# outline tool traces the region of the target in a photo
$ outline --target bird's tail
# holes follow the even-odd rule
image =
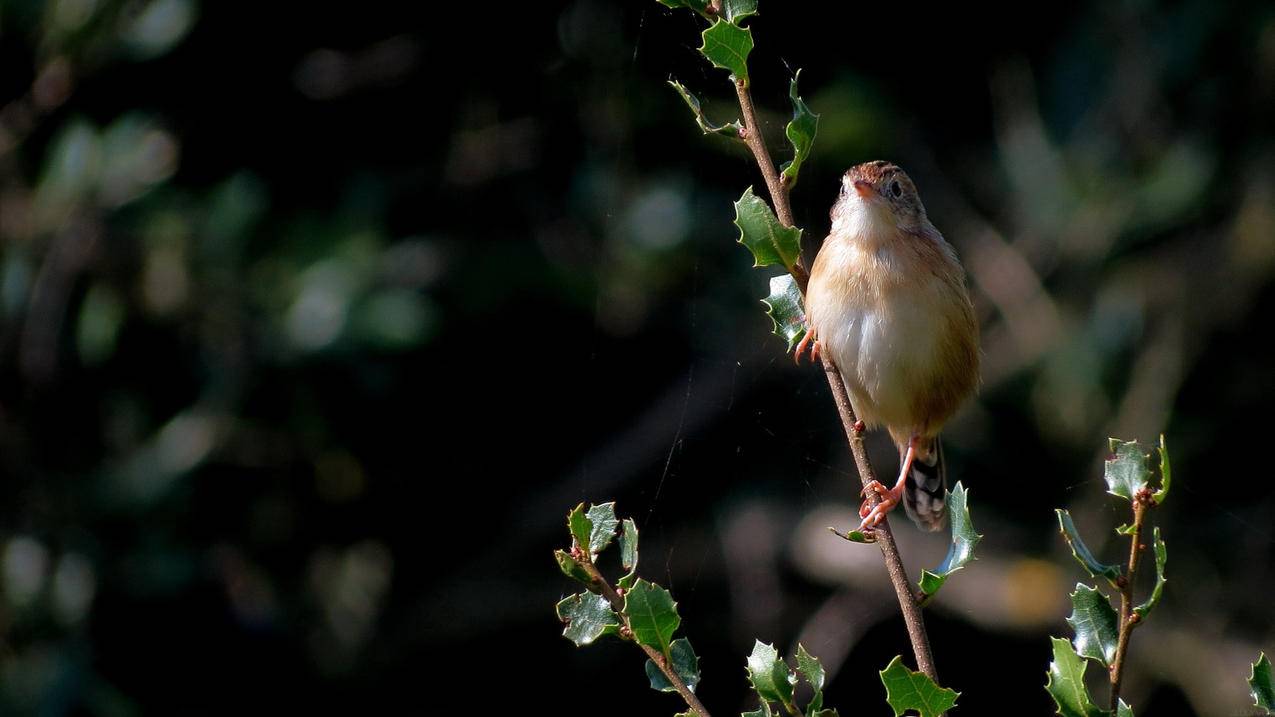
[[[918,444],[911,469],[906,479],[903,503],[907,514],[923,531],[932,532],[944,529],[947,519],[947,487],[946,468],[940,439],[936,436],[928,439],[922,439]]]

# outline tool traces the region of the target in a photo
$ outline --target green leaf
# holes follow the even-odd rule
[[[925,674],[908,669],[903,665],[901,656],[897,656],[878,674],[887,691],[887,701],[893,710],[896,717],[908,710],[915,710],[923,717],[936,717],[954,706],[960,693],[948,688],[939,687]]]
[[[559,619],[566,623],[563,635],[579,646],[588,645],[601,636],[615,633],[619,630],[620,621],[605,597],[588,592],[573,595],[557,603],[556,609]]]
[[[584,503],[580,503],[568,514],[568,528],[574,540],[574,544],[584,550],[588,548],[593,527],[591,520],[587,517]]]
[[[1074,652],[1070,642],[1060,638],[1051,638],[1053,649],[1053,660],[1049,666],[1046,689],[1057,705],[1057,714],[1063,717],[1100,717],[1111,713],[1097,707],[1092,701],[1084,682],[1084,678],[1087,662]]]
[[[1124,442],[1111,437],[1109,444],[1113,457],[1106,460],[1104,476],[1109,487],[1109,493],[1132,501],[1139,490],[1145,488],[1150,474],[1146,464],[1148,455],[1143,453],[1137,441]]]
[[[733,24],[737,25],[744,19],[753,15],[757,14],[757,0],[723,0],[722,5],[722,11],[727,21]]]
[[[660,650],[665,656],[669,655],[671,638],[681,621],[671,594],[665,589],[640,578],[625,594],[624,614],[629,618],[629,625],[637,642]]]
[[[815,717],[823,711],[823,688],[825,681],[825,671],[818,659],[807,652],[803,645],[799,643],[796,652],[796,658],[799,672],[813,688],[813,696],[807,705],[806,712],[807,717]]]
[[[1161,537],[1159,527],[1155,526],[1153,533],[1153,546],[1155,554],[1156,572],[1156,582],[1151,594],[1145,602],[1134,608],[1134,612],[1142,619],[1146,618],[1159,602],[1167,579],[1165,575],[1165,567],[1167,563],[1167,547]]]
[[[693,693],[700,679],[698,660],[688,639],[680,638],[672,642],[670,649],[670,663],[674,671]],[[671,692],[678,691],[674,685],[653,661],[648,659],[646,663],[646,673],[649,679],[651,688],[658,691]]]
[[[738,138],[742,126],[738,120],[727,124],[715,125],[708,121],[698,98],[680,83],[671,79],[667,82],[678,92],[694,114],[696,122],[704,134],[715,133]]]
[[[774,646],[756,640],[752,652],[747,659],[747,667],[750,681],[763,702],[779,702],[787,706],[792,704],[793,692],[796,677],[788,668],[787,664],[783,662]]]
[[[588,511],[587,516],[591,522],[592,528],[590,532],[588,545],[591,556],[596,556],[610,544],[614,537],[616,529],[619,523],[614,511],[614,501],[602,504],[591,506]]]
[[[1255,701],[1255,705],[1265,710],[1267,714],[1275,714],[1275,687],[1273,683],[1271,662],[1264,652],[1259,654],[1259,660],[1251,666],[1251,672],[1248,681],[1251,691],[1251,695]]]
[[[1063,509],[1056,509],[1062,534],[1066,539],[1078,563],[1093,577],[1105,577],[1114,587],[1121,574],[1121,569],[1115,565],[1109,565],[1100,563],[1089,550],[1079,535],[1068,510]]]
[[[1134,717],[1134,713],[1130,707],[1121,699],[1120,699],[1117,706],[1116,717]]]
[[[1152,497],[1157,505],[1162,503],[1169,493],[1171,481],[1171,467],[1164,436],[1165,435],[1161,434],[1158,448],[1160,460],[1160,464],[1161,484],[1160,488],[1153,493]]]
[[[809,154],[817,131],[819,115],[812,112],[798,94],[798,81],[800,69],[790,81],[789,97],[793,107],[793,116],[786,128],[786,134],[794,151],[793,159],[781,165],[782,178],[790,187],[795,186],[801,166]]]
[[[751,185],[734,205],[736,215],[733,223],[740,229],[739,243],[743,244],[753,254],[756,268],[780,264],[790,271],[800,256],[802,230],[782,225],[766,202],[754,194]]]
[[[621,560],[623,568],[629,572],[618,581],[618,587],[626,589],[632,587],[637,575],[637,569],[639,556],[638,549],[639,536],[637,527],[632,519],[626,518],[623,522],[623,526],[620,537]]]
[[[840,532],[835,527],[829,526],[828,530],[844,540],[857,543],[868,544],[876,542],[876,538],[874,534],[870,534],[857,530],[853,530],[847,533]]]
[[[1136,533],[1136,529],[1132,524],[1124,523],[1117,527],[1115,531],[1118,535],[1131,536]]]
[[[806,330],[801,292],[792,276],[787,274],[772,277],[770,281],[770,295],[761,302],[767,306],[767,315],[772,321],[772,333],[785,341],[787,352],[791,352]]]
[[[928,598],[936,593],[942,586],[950,574],[963,567],[974,558],[973,553],[975,547],[982,537],[974,529],[968,507],[966,490],[959,481],[948,498],[952,537],[948,552],[942,563],[934,571],[923,570],[920,585],[923,595]]]
[[[759,709],[754,711],[741,713],[741,717],[773,717],[773,713],[768,703],[762,702]]]
[[[1099,590],[1078,583],[1075,591],[1070,595],[1073,606],[1073,614],[1066,619],[1076,633],[1073,642],[1076,652],[1082,656],[1096,660],[1107,666],[1113,664],[1119,635],[1119,618],[1108,599]]]
[[[733,81],[747,84],[748,80],[747,58],[753,47],[753,40],[750,29],[741,27],[720,19],[702,33],[703,44],[699,49],[702,54],[713,66],[730,71]]]
[[[667,7],[675,9],[682,8],[687,8],[692,10],[705,17],[709,17],[708,10],[709,0],[657,0],[657,2]]]
[[[582,564],[565,551],[561,550],[555,550],[555,559],[560,569],[565,575],[589,586],[593,586],[593,579],[584,568]]]

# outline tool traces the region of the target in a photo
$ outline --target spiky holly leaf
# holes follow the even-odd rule
[[[948,498],[951,527],[951,543],[944,561],[933,571],[923,570],[919,586],[925,598],[933,596],[942,586],[950,574],[963,567],[974,558],[974,549],[982,536],[975,532],[967,503],[967,491],[959,481]]]
[[[609,545],[615,536],[615,532],[619,523],[614,510],[615,502],[609,502],[603,504],[591,506],[587,512],[587,516],[591,524],[591,528],[588,545],[591,556],[596,556]]]
[[[620,538],[621,559],[623,568],[628,571],[626,575],[619,579],[618,586],[625,589],[631,588],[637,577],[637,570],[639,555],[638,547],[639,541],[638,529],[632,519],[626,518],[623,522]]]
[[[1114,588],[1121,573],[1119,566],[1100,563],[1083,542],[1068,511],[1064,509],[1056,509],[1061,531],[1078,563],[1093,577],[1102,577],[1107,579]]]
[[[806,717],[817,717],[829,713],[835,714],[835,710],[823,710],[823,688],[825,681],[825,671],[818,659],[807,652],[803,645],[799,643],[795,655],[800,675],[810,684],[813,694],[806,708]]]
[[[1053,649],[1053,660],[1049,666],[1046,688],[1057,706],[1057,714],[1063,717],[1101,717],[1111,715],[1108,711],[1098,708],[1093,702],[1084,683],[1084,678],[1087,662],[1074,651],[1070,642],[1060,638],[1051,638]]]
[[[796,344],[806,331],[802,296],[793,277],[787,273],[773,277],[770,281],[770,295],[761,301],[767,308],[766,314],[772,321],[772,333],[783,340],[786,346],[786,352],[791,352]]]
[[[1161,483],[1160,488],[1153,493],[1152,497],[1157,505],[1161,504],[1167,497],[1170,489],[1171,479],[1171,467],[1164,436],[1165,435],[1161,434],[1158,449],[1160,460],[1160,465]]]
[[[573,595],[557,603],[556,609],[559,619],[566,623],[563,635],[579,646],[590,644],[600,636],[617,633],[620,625],[619,619],[612,609],[606,597],[588,592]]]
[[[723,0],[722,5],[722,12],[728,21],[737,25],[744,19],[753,15],[757,14],[757,0]]]
[[[773,717],[773,713],[768,703],[762,702],[758,710],[741,713],[741,717]]]
[[[681,622],[675,604],[668,590],[640,578],[625,594],[624,614],[628,617],[630,627],[637,642],[657,649],[667,657],[669,654],[672,636]]]
[[[1165,567],[1167,563],[1167,547],[1161,537],[1159,527],[1155,526],[1153,533],[1153,547],[1155,555],[1156,573],[1156,582],[1151,594],[1145,602],[1134,608],[1134,612],[1143,620],[1147,617],[1159,602],[1167,579],[1165,575]]]
[[[586,513],[585,503],[579,503],[568,515],[568,527],[576,545],[583,550],[588,549],[593,526]]]
[[[679,638],[671,643],[669,661],[675,674],[684,682],[693,693],[700,679],[700,674],[697,656],[687,638]],[[648,659],[645,667],[651,688],[658,691],[673,692],[678,691],[674,685],[653,661]]]
[[[1268,657],[1262,651],[1257,662],[1251,665],[1251,672],[1248,681],[1255,706],[1265,709],[1266,714],[1275,714],[1275,687],[1272,676],[1272,664]]]
[[[1066,619],[1076,633],[1073,642],[1076,652],[1082,656],[1096,660],[1107,666],[1111,665],[1114,660],[1119,634],[1119,618],[1106,596],[1095,588],[1077,583],[1075,592],[1070,595],[1073,606],[1073,614]]]
[[[793,108],[793,116],[786,127],[786,135],[794,150],[794,158],[781,166],[782,179],[790,186],[795,186],[801,166],[809,154],[817,131],[819,115],[812,112],[798,93],[798,81],[800,70],[791,78],[789,95]]]
[[[1132,524],[1124,523],[1117,527],[1115,531],[1118,535],[1131,536],[1136,533],[1136,529]]]
[[[747,668],[750,681],[763,702],[779,702],[786,706],[791,705],[796,677],[780,657],[774,646],[756,640],[753,650],[747,659]]]
[[[690,9],[705,17],[710,17],[708,13],[709,0],[657,0],[658,3],[673,9],[684,8]]]
[[[567,576],[587,585],[592,586],[593,580],[589,573],[585,570],[582,564],[565,551],[561,550],[555,550],[555,559],[561,571]]]
[[[696,122],[704,134],[715,133],[738,138],[742,126],[738,120],[727,124],[715,125],[708,121],[698,98],[680,83],[671,79],[667,81],[681,96],[693,113]]]
[[[827,529],[842,539],[852,542],[867,544],[876,542],[876,538],[874,533],[866,532],[858,530],[853,530],[843,534],[834,527],[830,526]]]
[[[1139,490],[1146,487],[1150,473],[1147,464],[1148,455],[1144,453],[1136,440],[1126,442],[1111,437],[1109,444],[1113,456],[1105,461],[1104,477],[1109,487],[1109,493],[1132,501]]]
[[[1130,707],[1121,699],[1120,699],[1117,706],[1116,717],[1134,717],[1134,713]]]
[[[750,28],[742,28],[730,22],[720,19],[702,33],[703,44],[699,49],[702,54],[713,66],[730,71],[733,81],[747,84],[749,78],[747,64],[748,56],[753,48],[753,40]]]
[[[960,693],[948,688],[940,687],[924,673],[912,671],[903,665],[901,656],[896,656],[880,673],[880,678],[887,691],[887,701],[893,710],[896,717],[908,710],[915,710],[922,717],[936,717],[954,706]]]
[[[740,230],[739,242],[749,249],[753,256],[757,268],[780,264],[790,271],[800,256],[802,230],[792,227],[784,227],[764,199],[754,195],[751,185],[734,205],[736,214],[733,222]]]

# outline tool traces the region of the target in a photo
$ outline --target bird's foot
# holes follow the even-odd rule
[[[893,508],[901,501],[905,485],[901,483],[892,489],[888,489],[878,481],[874,480],[864,488],[865,496],[869,490],[873,492],[879,497],[879,502],[873,507],[870,495],[865,499],[860,508],[859,515],[863,519],[858,531],[869,531],[877,526]]]
[[[801,363],[803,356],[809,347],[811,362],[818,362],[820,356],[821,346],[814,327],[808,329],[803,337],[797,345],[795,351],[794,359],[797,364]]]

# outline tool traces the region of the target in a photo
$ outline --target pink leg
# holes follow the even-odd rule
[[[865,487],[865,492],[869,490],[875,491],[880,499],[879,503],[874,507],[870,505],[870,500],[865,500],[860,509],[860,515],[863,520],[859,529],[861,531],[875,527],[884,519],[885,515],[901,501],[906,484],[906,480],[915,459],[916,446],[919,440],[919,436],[914,435],[910,440],[896,484],[892,489],[887,489],[878,481],[874,481]]]
[[[808,348],[810,349],[812,361],[818,362],[820,354],[820,344],[816,336],[816,332],[814,328],[809,328],[795,348],[794,361],[799,364]]]

